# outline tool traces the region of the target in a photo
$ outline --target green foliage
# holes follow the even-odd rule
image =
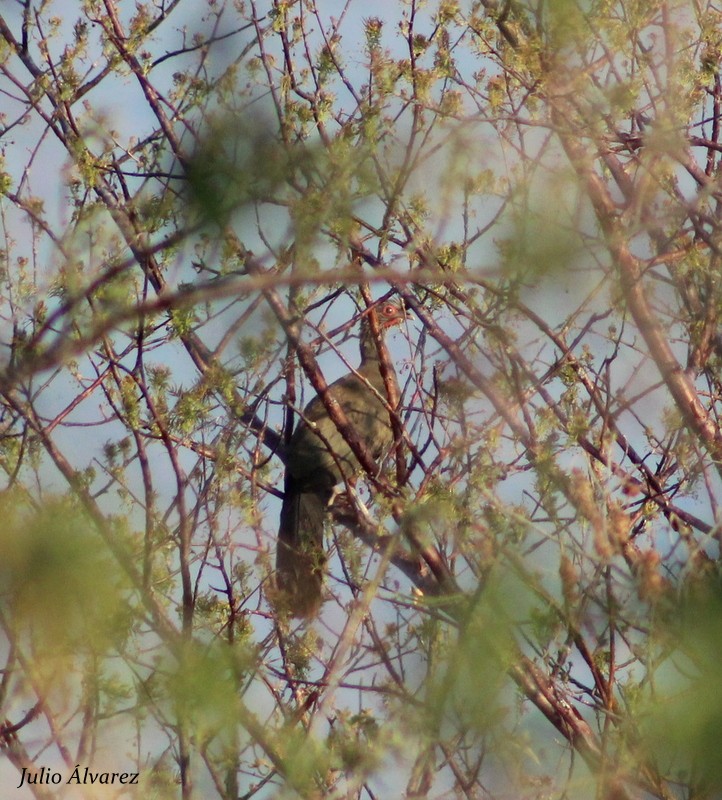
[[[353,207],[375,190],[377,184],[365,153],[344,135],[338,136],[324,151],[308,144],[287,145],[280,142],[272,129],[261,124],[254,127],[239,127],[236,121],[227,120],[211,126],[189,163],[187,170],[191,206],[204,224],[225,225],[238,213],[282,197],[294,230],[297,258],[301,261],[324,227],[345,241],[357,227],[353,221]],[[309,251],[309,262],[314,261]]]
[[[358,777],[367,775],[380,767],[386,752],[382,736],[380,737],[379,722],[368,709],[362,709],[357,713],[343,713],[334,720],[334,724],[328,739],[329,748],[337,761],[337,768]]]
[[[47,657],[73,655],[88,652],[104,654],[125,640],[132,617],[131,595],[112,555],[82,508],[68,498],[46,499],[38,509],[27,506],[15,492],[0,497],[0,508],[4,522],[0,530],[0,546],[3,556],[0,566],[0,600],[7,611],[11,612],[17,632],[22,637],[29,636],[39,652]]]
[[[690,587],[690,594],[679,606],[661,620],[657,629],[657,639],[663,647],[664,656],[646,684],[645,701],[640,710],[642,741],[643,748],[660,764],[673,780],[690,781],[701,786],[706,791],[719,791],[722,787],[722,764],[719,757],[719,744],[722,739],[722,630],[722,590],[718,579],[714,578],[700,585]]]
[[[497,573],[489,574],[485,587],[474,600],[466,618],[460,627],[456,642],[447,642],[440,649],[434,677],[428,687],[428,707],[435,730],[447,724],[482,733],[498,732],[509,712],[506,690],[510,687],[506,669],[515,658],[514,629],[520,618],[527,615],[528,592],[510,576],[502,577]]]
[[[5,171],[5,160],[3,156],[0,156],[0,195],[4,195],[11,191],[13,183],[11,175]]]
[[[542,279],[565,280],[569,266],[577,265],[583,252],[583,244],[575,218],[579,212],[574,200],[577,190],[577,181],[571,173],[561,171],[555,174],[536,177],[528,188],[519,188],[518,202],[510,210],[510,232],[499,245],[505,271],[511,279],[533,284]]]
[[[255,199],[261,201],[272,194],[279,185],[289,178],[298,162],[267,128],[261,125],[253,128],[244,129],[237,121],[225,120],[210,127],[186,168],[191,205],[203,223],[223,226],[234,212]]]
[[[190,724],[200,742],[205,746],[218,737],[226,741],[239,722],[242,707],[238,695],[238,686],[247,670],[253,666],[253,654],[240,644],[229,645],[219,639],[209,645],[192,642],[184,644],[179,654],[169,657],[168,664],[163,666],[161,671],[165,676],[162,692],[174,709],[174,713]]]

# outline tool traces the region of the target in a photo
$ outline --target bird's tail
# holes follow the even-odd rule
[[[323,546],[323,532],[328,496],[328,492],[299,492],[292,478],[287,476],[281,514],[276,556],[277,582],[283,605],[296,617],[313,617],[318,611],[322,601],[322,584],[326,558]]]

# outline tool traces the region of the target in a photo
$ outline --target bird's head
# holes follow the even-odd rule
[[[413,319],[412,315],[401,298],[386,299],[366,310],[363,316],[374,316],[377,322],[379,330],[383,332],[398,325],[402,325],[406,320]]]

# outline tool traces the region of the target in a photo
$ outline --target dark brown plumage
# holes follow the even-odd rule
[[[302,419],[292,437],[287,451],[286,474],[277,548],[277,566],[278,586],[290,610],[297,617],[311,617],[317,612],[321,604],[324,564],[323,533],[325,514],[335,486],[343,480],[349,480],[358,472],[359,464],[350,446],[331,419],[321,398],[315,397],[305,408]],[[390,327],[400,324],[407,316],[402,304],[396,301],[388,301],[367,311],[362,321],[360,341],[361,364],[357,370],[342,377],[329,386],[329,391],[339,404],[361,440],[374,458],[378,459],[388,451],[394,441],[377,347],[367,315],[374,314],[381,334]]]

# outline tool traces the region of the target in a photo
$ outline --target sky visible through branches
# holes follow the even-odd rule
[[[0,655],[0,784],[2,797],[315,798],[707,798],[720,792],[719,593],[722,363],[719,193],[722,13],[713,2],[387,2],[27,0],[0,8],[0,515]],[[372,443],[357,441],[359,470],[327,511],[324,605],[314,619],[295,619],[277,586],[274,559],[289,442],[315,393],[358,366],[359,321],[374,298],[402,298],[412,317],[386,337],[402,400],[387,421],[397,440],[375,465]],[[99,773],[137,771],[142,787],[119,794],[65,783],[77,764]],[[41,768],[63,777],[61,788],[18,782]],[[345,445],[354,443],[326,399],[324,407]]]

